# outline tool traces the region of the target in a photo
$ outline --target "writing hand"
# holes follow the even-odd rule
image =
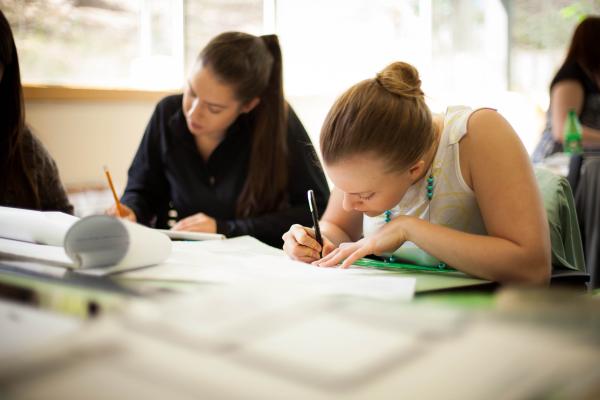
[[[315,233],[313,229],[302,226],[297,224],[291,226],[289,231],[281,237],[284,241],[283,251],[292,259],[308,263],[310,263],[321,258],[320,257],[319,252],[322,250],[324,256],[328,254],[335,249],[333,243],[324,236],[322,236],[323,242],[323,249],[315,239]]]
[[[357,260],[371,254],[380,255],[387,252],[392,252],[399,248],[407,239],[406,233],[400,226],[401,219],[397,218],[394,222],[385,225],[374,234],[368,238],[364,238],[356,242],[343,243],[336,249],[331,252],[320,260],[313,262],[314,265],[325,267],[332,267],[341,263],[341,268],[348,268]]]
[[[105,214],[108,215],[113,216],[131,221],[132,222],[136,222],[137,220],[136,216],[132,209],[127,206],[126,205],[121,203],[120,206],[121,211],[123,215],[119,216],[117,208],[115,204],[112,205],[112,206],[105,210]]]

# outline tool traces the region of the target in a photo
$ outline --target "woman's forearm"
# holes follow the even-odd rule
[[[408,240],[413,242],[423,250],[446,263],[466,273],[486,279],[505,283],[514,282],[539,284],[548,282],[550,274],[550,251],[543,244],[537,243],[520,244],[506,239],[490,236],[471,234],[432,224],[426,221],[415,218],[406,218],[399,224],[398,228],[403,230]]]
[[[582,126],[582,139],[584,147],[600,147],[600,130],[591,128],[586,126]]]
[[[341,243],[353,241],[352,240],[349,235],[342,229],[336,225],[330,222],[321,220],[319,223],[322,235],[329,239],[336,247]]]

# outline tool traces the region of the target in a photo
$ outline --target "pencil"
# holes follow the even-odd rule
[[[117,213],[119,217],[123,217],[124,215],[123,211],[122,210],[120,201],[116,193],[112,180],[110,173],[107,167],[105,165],[104,167],[104,171],[115,202],[117,210]]]

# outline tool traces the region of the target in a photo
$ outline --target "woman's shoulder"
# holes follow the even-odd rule
[[[54,160],[44,145],[34,134],[29,127],[25,126],[23,131],[21,140],[22,146],[22,150],[25,162],[33,166],[43,168],[48,164],[54,163]]]
[[[182,94],[174,94],[162,98],[157,104],[146,129],[146,135],[156,139],[167,136],[169,132],[179,132],[185,129],[185,123],[182,108]]]
[[[30,169],[33,173],[34,182],[40,195],[41,206],[42,210],[57,210],[72,214],[73,212],[73,207],[69,202],[63,186],[60,180],[58,169],[55,161],[40,139],[26,126],[23,133],[22,141],[24,160],[26,167]]]
[[[514,150],[518,147],[522,147],[520,139],[510,123],[497,110],[490,108],[480,108],[472,112],[469,117],[467,124],[467,135],[465,135],[465,140],[461,144],[461,152],[464,150],[479,154],[497,155],[502,156],[502,151],[510,148]]]
[[[308,137],[306,130],[297,114],[293,108],[290,104],[286,102],[287,128],[288,141],[289,140],[296,142],[305,142]]]
[[[585,72],[577,62],[573,61],[564,63],[559,69],[552,81],[550,86],[551,88],[558,83],[562,81],[570,80],[574,80],[579,82],[583,84],[588,78]]]
[[[155,112],[158,112],[170,115],[180,110],[182,106],[182,100],[183,94],[175,94],[169,95],[163,98],[157,103]]]

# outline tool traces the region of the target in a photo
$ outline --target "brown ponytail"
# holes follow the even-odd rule
[[[389,65],[372,79],[365,80],[351,87],[337,99],[327,116],[321,131],[320,142],[324,162],[331,165],[347,157],[362,153],[372,153],[384,160],[391,170],[400,171],[409,167],[419,160],[434,142],[434,133],[431,112],[425,103],[418,72],[412,65],[402,62],[396,62]]]
[[[238,100],[244,104],[256,97],[260,98],[260,102],[250,113],[252,145],[247,178],[237,202],[237,217],[245,217],[258,215],[281,208],[287,200],[286,193],[288,178],[287,155],[287,117],[283,92],[282,63],[281,52],[277,36],[271,35],[259,37],[239,32],[226,32],[216,37],[204,48],[199,57],[204,65],[210,65],[219,78],[234,87]]]

